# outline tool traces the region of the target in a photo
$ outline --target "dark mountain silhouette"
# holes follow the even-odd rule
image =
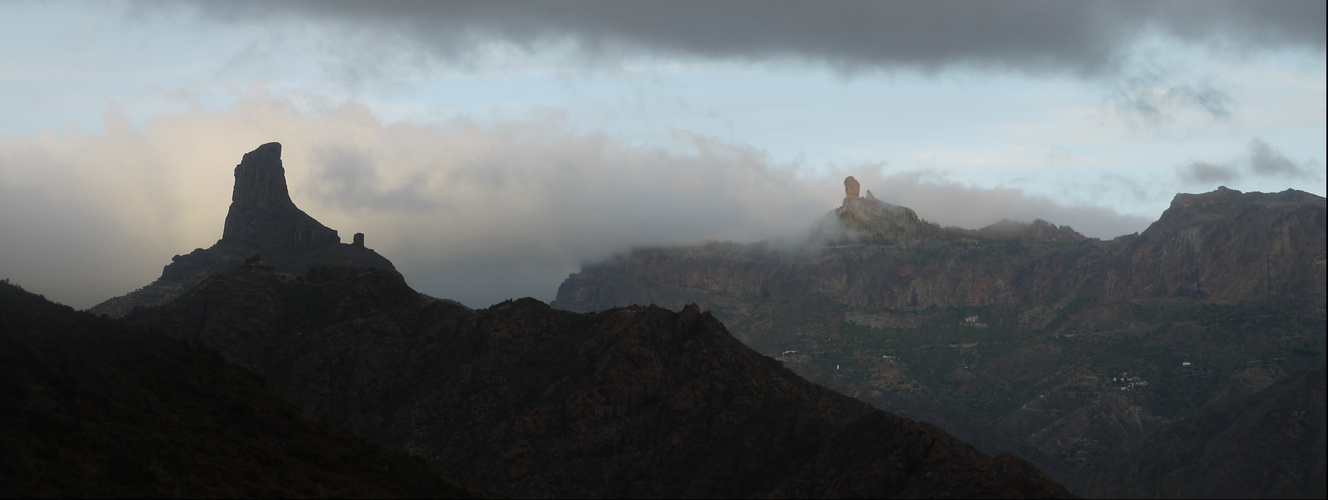
[[[342,244],[336,231],[326,227],[298,208],[290,198],[281,160],[281,144],[272,141],[244,155],[241,163],[235,167],[232,203],[226,217],[221,239],[208,249],[197,249],[188,254],[175,256],[156,281],[134,292],[107,300],[89,309],[93,313],[121,317],[136,306],[164,304],[216,272],[237,267],[250,257],[260,253],[264,262],[284,272],[302,273],[316,266],[353,266],[374,267],[396,272],[391,262],[365,246],[363,233],[356,233],[351,244]]]
[[[0,497],[423,497],[470,498],[483,495],[454,483],[428,468],[423,461],[383,449],[344,429],[302,413],[297,406],[269,391],[259,376],[224,362],[214,351],[120,322],[72,310],[0,281],[0,451]]]
[[[508,301],[480,311],[422,298],[396,274],[373,268],[318,268],[302,276],[285,275],[257,262],[213,276],[168,305],[136,309],[125,320],[215,348],[229,360],[262,374],[277,391],[371,439],[426,457],[430,464],[458,479],[498,494],[526,497],[826,497],[856,496],[1043,497],[1068,494],[1024,461],[1009,455],[993,458],[931,426],[900,418],[810,383],[733,339],[716,319],[692,305],[676,312],[653,307],[629,307],[588,314],[559,311],[532,299]]]
[[[1243,193],[1221,187],[1212,193],[1177,195],[1170,208],[1144,232],[1103,242],[1041,220],[1028,224],[1007,221],[977,230],[942,228],[910,210],[853,192],[813,231],[813,245],[709,243],[690,247],[644,248],[585,267],[562,283],[553,307],[593,312],[629,304],[658,304],[666,308],[694,302],[711,311],[742,341],[811,380],[893,412],[936,424],[990,453],[1014,451],[1078,491],[1117,494],[1204,496],[1239,475],[1205,477],[1205,482],[1145,482],[1142,491],[1101,462],[1142,449],[1150,439],[1207,409],[1219,408],[1266,388],[1282,377],[1325,363],[1326,225],[1324,198],[1293,190],[1276,193]],[[1303,470],[1314,462],[1299,462],[1291,469],[1268,469],[1274,478],[1257,484],[1295,484],[1262,492],[1270,497],[1320,489]],[[1203,459],[1208,466],[1239,470],[1258,455],[1227,454]],[[1183,454],[1177,470],[1193,470],[1200,454]],[[1273,434],[1252,440],[1292,443]],[[1285,451],[1289,457],[1313,456],[1298,448]],[[1280,426],[1260,426],[1260,432],[1276,433]],[[1232,482],[1228,491],[1254,491]]]

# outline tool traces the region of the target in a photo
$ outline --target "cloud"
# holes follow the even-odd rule
[[[1174,113],[1184,111],[1199,111],[1216,120],[1225,120],[1231,118],[1234,101],[1228,92],[1213,82],[1172,83],[1158,72],[1124,78],[1116,83],[1105,99],[1109,106],[1131,121],[1140,121],[1149,125],[1158,125],[1171,119]]]
[[[252,3],[204,0],[195,2],[202,17],[227,24],[290,19],[336,25],[338,40],[366,39],[363,49],[377,52],[377,43],[405,41],[444,61],[465,63],[481,59],[501,45],[526,54],[553,46],[568,47],[589,61],[610,62],[626,55],[676,56],[738,61],[799,60],[820,63],[848,72],[900,68],[931,72],[952,67],[1006,69],[1030,73],[1061,72],[1090,75],[1113,72],[1138,39],[1155,33],[1187,43],[1243,52],[1292,47],[1323,52],[1325,43],[1324,2],[1305,1],[1266,3],[1231,1],[1131,2],[1077,2],[1043,1],[965,3],[848,1],[827,3],[783,1],[716,2],[612,1],[518,2],[347,2],[301,1]],[[153,2],[138,5],[141,12],[164,8]]]
[[[1193,161],[1187,165],[1177,168],[1177,174],[1184,183],[1205,185],[1228,184],[1252,177],[1262,179],[1292,179],[1300,181],[1309,181],[1322,180],[1322,173],[1315,162],[1309,161],[1299,164],[1290,159],[1281,151],[1258,138],[1253,138],[1247,145],[1243,154],[1238,155],[1226,162]]]
[[[526,295],[550,301],[561,281],[583,263],[604,258],[634,246],[688,244],[712,239],[746,241],[799,234],[840,203],[843,177],[853,173],[882,199],[915,208],[921,216],[946,225],[978,227],[1006,218],[1027,221],[1039,218],[1075,227],[1085,234],[1108,237],[1141,229],[1147,223],[1105,209],[1066,207],[1010,189],[981,189],[918,173],[881,174],[879,164],[843,169],[775,163],[760,149],[677,130],[675,149],[627,145],[603,134],[575,132],[556,116],[486,123],[461,118],[438,124],[384,123],[352,100],[309,111],[258,89],[241,96],[235,108],[216,111],[196,110],[150,119],[140,128],[132,128],[112,105],[103,135],[74,130],[0,139],[0,276],[79,308],[150,283],[172,256],[211,245],[220,237],[235,167],[242,154],[267,141],[281,141],[292,198],[306,212],[344,235],[366,232],[367,245],[393,261],[417,290],[479,306]]]
[[[1208,184],[1231,182],[1240,178],[1240,174],[1234,169],[1230,167],[1199,161],[1195,161],[1184,167],[1178,168],[1178,172],[1183,181],[1191,183]]]
[[[1300,166],[1288,158],[1280,151],[1272,147],[1262,140],[1255,137],[1248,145],[1248,161],[1251,172],[1258,176],[1269,177],[1284,177],[1300,179],[1309,179],[1319,172],[1310,165]]]

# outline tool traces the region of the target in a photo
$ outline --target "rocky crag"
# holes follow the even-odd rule
[[[1103,242],[1041,220],[1028,224],[1007,221],[973,231],[930,224],[912,210],[858,194],[861,186],[848,180],[844,203],[813,230],[814,250],[789,251],[776,244],[712,243],[691,247],[641,249],[582,269],[562,283],[554,307],[589,312],[631,304],[658,304],[667,308],[695,302],[715,313],[739,339],[812,380],[891,411],[932,422],[990,452],[1015,451],[1079,491],[1145,494],[1111,482],[1129,477],[1100,467],[1104,460],[1141,449],[1149,439],[1201,413],[1261,391],[1287,375],[1325,362],[1325,200],[1303,192],[1245,193],[1223,188],[1207,194],[1177,195],[1170,208],[1144,232]],[[1186,494],[1158,485],[1157,495]]]
[[[135,306],[164,304],[216,272],[237,267],[250,257],[259,254],[263,261],[284,272],[301,273],[318,266],[351,266],[374,267],[396,272],[390,261],[365,246],[363,233],[356,233],[351,244],[342,244],[338,232],[325,226],[298,208],[290,198],[281,159],[281,145],[273,141],[245,154],[234,172],[235,180],[231,204],[223,228],[222,238],[208,249],[197,249],[187,255],[175,255],[155,282],[128,294],[110,299],[90,308],[89,312],[117,317],[125,315]]]
[[[692,305],[675,312],[655,307],[631,307],[584,314],[556,310],[529,298],[474,311],[445,301],[425,301],[397,275],[372,268],[321,268],[300,276],[279,273],[269,266],[255,262],[213,276],[166,306],[135,309],[125,320],[215,348],[227,359],[262,374],[270,386],[312,411],[348,426],[363,436],[421,456],[456,479],[497,494],[524,497],[1052,497],[1068,494],[1026,462],[1010,455],[991,457],[929,425],[900,418],[811,383],[736,341],[715,318]]]

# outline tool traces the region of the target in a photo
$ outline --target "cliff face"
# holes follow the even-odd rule
[[[1105,482],[1126,476],[1096,477],[1099,462],[1141,447],[1147,439],[1204,409],[1260,390],[1286,374],[1324,364],[1328,332],[1325,325],[1325,200],[1303,192],[1243,193],[1223,188],[1209,194],[1178,195],[1170,208],[1143,233],[1101,242],[1043,221],[1027,224],[1004,222],[974,231],[930,225],[910,209],[852,195],[813,232],[825,244],[794,252],[772,244],[709,243],[691,247],[642,249],[585,267],[562,283],[553,307],[589,312],[636,303],[674,307],[693,302],[711,311],[743,342],[817,383],[906,416],[932,422],[991,453],[1014,451],[1071,486],[1093,491],[1126,492]]]
[[[136,309],[126,320],[214,347],[231,361],[261,373],[273,387],[315,413],[324,414],[377,441],[421,455],[453,477],[497,494],[519,497],[811,497],[868,496],[1047,497],[1067,493],[1017,457],[990,457],[934,428],[888,414],[808,382],[733,339],[713,317],[691,305],[677,312],[651,307],[629,307],[590,315],[558,311],[529,298],[474,311],[440,301],[425,302],[397,276],[374,269],[327,268],[301,276],[282,275],[265,266],[252,264],[214,276],[167,306]]]
[[[149,285],[128,294],[110,299],[89,309],[93,313],[121,317],[136,306],[164,304],[212,274],[239,266],[247,258],[260,253],[263,261],[284,272],[303,273],[314,267],[331,266],[356,266],[381,268],[396,273],[390,261],[363,245],[363,234],[356,234],[353,244],[342,244],[336,231],[325,226],[298,208],[290,198],[281,160],[281,144],[272,141],[244,155],[240,164],[235,167],[232,201],[225,219],[222,238],[211,247],[176,256],[164,267],[162,276]]]
[[[1328,291],[1325,281],[1326,229],[1325,198],[1294,190],[1277,193],[1244,193],[1224,188],[1210,193],[1177,195],[1169,209],[1139,237],[1128,242],[1110,278],[1112,282],[1105,292],[1108,297],[1133,298],[1193,297],[1197,299],[1235,301],[1288,300],[1323,301]]]

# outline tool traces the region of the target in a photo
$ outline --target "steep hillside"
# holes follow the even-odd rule
[[[214,347],[228,359],[259,372],[277,389],[316,414],[324,414],[375,440],[426,457],[430,463],[464,481],[498,494],[527,497],[808,497],[871,496],[1046,497],[1067,494],[1024,461],[1012,456],[990,457],[932,427],[890,415],[811,383],[739,343],[709,314],[689,305],[678,312],[652,307],[628,307],[587,315],[560,311],[528,298],[474,311],[440,301],[425,302],[396,275],[373,269],[337,268],[315,270],[303,276],[284,275],[257,263],[213,276],[169,305],[135,310],[126,320]]]
[[[374,267],[396,272],[391,262],[364,245],[364,234],[355,234],[351,244],[341,244],[337,231],[326,227],[298,208],[290,198],[281,159],[281,144],[275,142],[265,144],[244,155],[241,163],[235,167],[232,202],[224,223],[222,238],[209,249],[196,249],[188,254],[175,256],[153,283],[124,295],[109,299],[89,309],[92,313],[121,317],[137,306],[164,304],[216,272],[237,267],[250,257],[260,253],[264,261],[285,272],[302,273],[316,266],[351,266]]]
[[[823,246],[793,252],[773,243],[712,243],[691,247],[641,249],[585,268],[562,283],[554,307],[591,312],[631,304],[657,304],[669,308],[692,302],[712,311],[742,341],[811,380],[887,410],[936,424],[991,453],[1014,451],[1072,486],[1089,487],[1097,462],[1141,447],[1145,439],[1204,409],[1262,390],[1289,373],[1325,364],[1325,199],[1297,191],[1245,194],[1223,188],[1203,195],[1178,195],[1170,208],[1146,232],[1102,242],[1042,221],[1026,224],[1005,222],[975,231],[936,226],[907,208],[851,195],[814,231]]]
[[[0,429],[0,497],[424,497],[469,498],[480,495],[442,477],[420,461],[367,442],[342,428],[306,415],[295,405],[267,390],[260,376],[225,363],[215,352],[122,323],[71,310],[4,282],[0,284]]]
[[[1287,498],[1324,498],[1328,493],[1326,429],[1324,425],[1328,376],[1323,366],[1293,374],[1257,393],[1203,411],[1159,433],[1131,452],[1104,460],[1096,474],[1081,473],[1094,483],[1084,490],[1094,496],[1153,497],[1240,498],[1260,496]]]

